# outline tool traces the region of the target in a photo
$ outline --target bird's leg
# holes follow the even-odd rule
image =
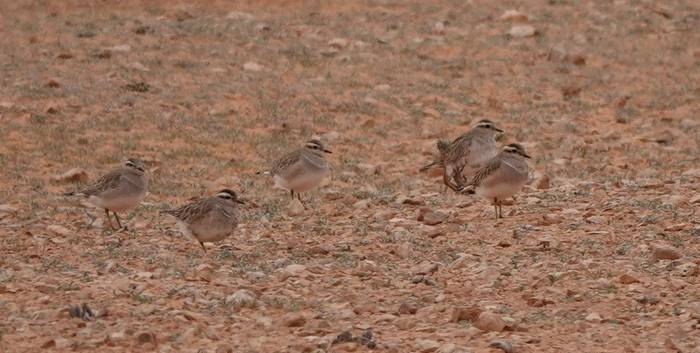
[[[85,213],[86,217],[90,219],[90,221],[88,225],[87,226],[88,229],[90,229],[96,220],[96,217],[93,217],[86,209]]]
[[[293,201],[294,198],[294,190],[290,190],[290,194]]]
[[[494,198],[493,204],[494,202],[495,218],[497,219],[499,218],[498,207],[498,199],[496,198]]]
[[[204,242],[200,241],[199,242],[200,244],[205,254],[207,253],[205,252],[207,252],[205,247]]]
[[[307,209],[307,208],[303,202],[302,201],[300,193],[297,192],[297,198],[304,208],[306,211]]]
[[[127,230],[127,228],[126,226],[122,226],[119,218],[116,212],[112,212],[114,215],[116,220],[119,227],[118,232],[119,232]]]
[[[107,210],[106,208],[105,211],[108,222],[110,229],[114,231],[115,230],[111,221],[111,220],[108,208]]]
[[[498,203],[499,211],[499,217],[502,218],[503,218],[502,209],[502,202],[503,201],[499,200],[499,205]]]

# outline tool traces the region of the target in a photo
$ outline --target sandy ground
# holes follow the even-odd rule
[[[585,1],[563,0],[486,1],[330,1],[182,1],[1,1],[0,8],[0,352],[77,351],[122,352],[425,352],[700,352],[700,4],[693,1]],[[417,168],[433,159],[435,138],[454,138],[483,117],[493,120],[508,133],[500,143],[521,142],[531,155],[532,180],[496,222],[489,202],[443,191],[439,172],[419,173]],[[92,181],[132,155],[147,160],[151,181],[150,193],[139,208],[122,216],[132,229],[118,234],[107,228],[100,210],[86,210],[61,194],[80,185],[51,179],[73,168],[82,168]],[[235,235],[203,252],[197,243],[182,236],[160,210],[209,194],[226,185],[251,201]],[[332,177],[305,198],[312,208],[300,213],[285,193],[253,173],[316,134],[334,151]],[[428,211],[441,223],[428,226],[421,216]]]

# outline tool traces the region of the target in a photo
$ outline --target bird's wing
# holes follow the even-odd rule
[[[171,215],[184,222],[191,223],[204,215],[213,209],[214,205],[206,199],[201,199],[188,204],[187,204],[175,209],[169,210],[163,212]]]
[[[501,162],[500,158],[493,158],[483,167],[477,171],[472,179],[467,186],[472,186],[476,187],[483,183],[488,177],[496,172],[501,166]]]
[[[114,189],[118,186],[123,176],[122,169],[116,169],[104,175],[92,184],[79,192],[79,193],[87,196],[94,195],[98,195],[104,192],[109,190]]]

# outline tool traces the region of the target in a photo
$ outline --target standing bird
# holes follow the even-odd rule
[[[475,175],[469,183],[461,188],[461,191],[472,194],[476,194],[485,198],[493,200],[496,218],[502,218],[502,203],[504,199],[517,193],[525,184],[528,180],[529,176],[529,170],[528,165],[525,159],[530,157],[521,145],[516,143],[512,143],[504,147],[502,151],[488,162],[485,166],[478,170]]]
[[[126,229],[121,223],[117,213],[122,212],[126,212],[136,207],[143,200],[147,193],[148,185],[148,177],[143,162],[136,158],[129,158],[123,166],[108,173],[100,178],[93,184],[80,191],[67,193],[66,196],[79,196],[85,198],[86,202],[90,205],[104,209],[111,229],[115,230],[112,224],[109,212],[113,213],[120,230]]]
[[[258,172],[256,174],[272,175],[275,186],[289,191],[293,200],[295,192],[299,201],[302,203],[300,193],[305,192],[319,185],[329,171],[329,166],[324,157],[324,153],[331,153],[318,139],[312,139],[307,141],[304,147],[289,153],[274,162],[270,170]]]
[[[175,217],[178,222],[178,227],[183,234],[191,237],[198,241],[205,253],[207,251],[203,242],[216,242],[222,240],[230,235],[238,225],[237,204],[245,204],[242,200],[238,199],[237,194],[233,191],[229,189],[223,189],[214,196],[198,200],[175,209],[163,211],[165,213]]]
[[[421,168],[420,171],[425,171],[436,164],[444,169],[443,177],[443,183],[452,190],[458,191],[460,185],[471,179],[476,171],[497,154],[498,150],[496,144],[496,136],[504,131],[499,129],[489,120],[484,119],[478,122],[474,128],[458,137],[451,142],[440,140],[436,141],[439,154],[437,160]]]

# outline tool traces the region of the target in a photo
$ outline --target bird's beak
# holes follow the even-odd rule
[[[500,133],[501,133],[505,132],[501,129],[493,127],[494,130]]]
[[[532,157],[527,154],[523,153],[522,156],[529,159]]]
[[[245,203],[244,201],[240,199],[237,199],[234,201],[240,204],[245,204]]]
[[[329,154],[332,154],[332,151],[325,149],[322,151]]]

